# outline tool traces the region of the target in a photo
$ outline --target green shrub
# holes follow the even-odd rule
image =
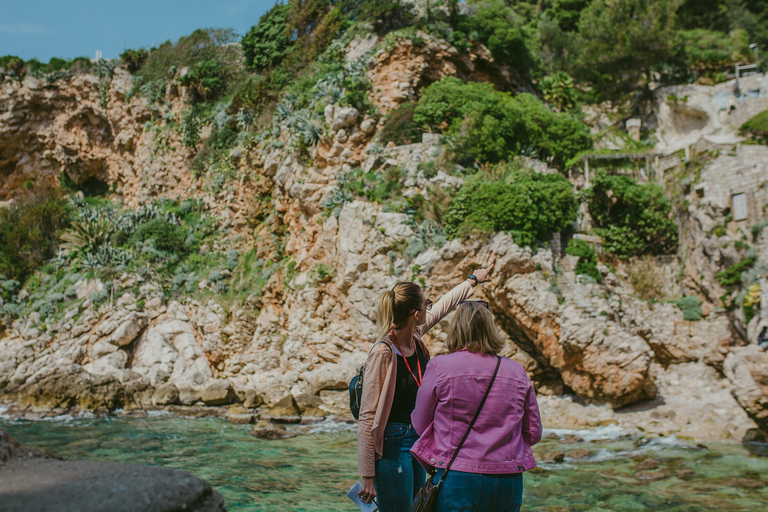
[[[764,111],[749,119],[749,120],[742,124],[739,130],[741,135],[751,138],[762,144],[768,144],[768,111]]]
[[[566,248],[566,253],[575,256],[579,257],[575,270],[576,274],[586,275],[598,282],[603,279],[597,267],[597,260],[594,249],[586,241],[577,239],[571,239]]]
[[[258,23],[251,28],[241,41],[246,66],[257,71],[261,71],[277,64],[285,57],[291,43],[287,30],[287,26],[290,9],[290,4],[276,4],[261,17]]]
[[[146,49],[142,48],[137,49],[129,49],[120,54],[120,59],[124,65],[126,70],[133,73],[139,70],[147,60],[149,53]]]
[[[186,243],[187,235],[186,231],[181,227],[170,223],[164,219],[155,219],[143,224],[139,225],[135,232],[128,240],[128,245],[134,245],[138,242],[142,242],[149,239],[154,240],[154,247],[158,250],[173,254],[187,254],[190,250]]]
[[[1,57],[0,58],[0,68],[12,76],[21,77],[24,73],[24,67],[25,65],[24,60],[16,56],[10,55],[6,55]]]
[[[145,62],[135,74],[133,91],[142,91],[142,86],[150,82],[172,78],[176,71],[188,67],[193,76],[185,80],[195,88],[195,92],[206,99],[211,95],[216,96],[236,83],[237,68],[241,57],[241,50],[238,45],[229,44],[239,40],[232,29],[199,29],[187,36],[183,36],[175,43],[168,41],[156,47],[151,48]],[[199,68],[196,65],[207,62],[203,67]]]
[[[533,39],[522,18],[510,7],[501,2],[477,5],[474,14],[469,16],[460,16],[456,28],[463,33],[474,35],[476,39],[486,45],[497,62],[508,65],[519,73],[524,75],[535,66]]]
[[[741,277],[742,273],[752,268],[758,260],[755,256],[747,256],[739,262],[731,266],[724,270],[718,272],[716,276],[718,283],[726,289],[731,289],[741,285]]]
[[[697,321],[701,319],[702,315],[701,300],[695,296],[685,296],[677,301],[676,305],[682,310],[685,320],[690,321]]]
[[[377,171],[365,174],[361,169],[357,169],[348,176],[343,189],[353,194],[364,197],[369,201],[381,203],[399,194],[405,174],[403,169],[399,167],[391,167],[383,171]]]
[[[414,111],[417,105],[415,101],[409,101],[400,105],[389,113],[386,118],[385,123],[379,134],[379,143],[386,144],[391,141],[398,145],[402,145],[409,144],[421,141],[422,130],[420,130],[418,125],[413,121]]]
[[[569,32],[576,31],[581,14],[581,12],[590,4],[590,0],[554,0],[552,7],[548,12],[558,23],[562,30]]]
[[[562,168],[566,161],[592,145],[591,137],[587,126],[567,114],[552,112],[532,95],[524,93],[514,97],[494,90],[491,83],[463,83],[457,78],[450,77],[430,85],[423,93],[414,111],[413,120],[426,131],[439,130],[457,138],[457,154],[462,163],[470,164],[474,162],[497,162],[509,159],[531,147],[542,157],[551,157],[554,164]]]
[[[204,100],[209,100],[218,97],[224,89],[226,81],[225,68],[216,60],[212,59],[196,63],[192,69],[184,76],[180,80],[181,84],[187,86],[200,98]]]
[[[605,239],[604,250],[620,258],[626,258],[648,254],[666,254],[675,250],[678,243],[678,228],[675,222],[670,218],[671,204],[662,187],[656,184],[639,184],[627,176],[610,176],[603,170],[597,172],[591,187],[584,192],[584,198],[588,203],[589,212],[593,219],[596,233]]]
[[[517,245],[524,246],[551,240],[553,233],[567,231],[577,217],[578,203],[571,185],[566,178],[558,174],[542,174],[517,170],[506,181],[490,182],[483,180],[480,174],[469,178],[453,200],[444,218],[446,235],[449,239],[474,235],[486,235],[501,231],[511,232]]]
[[[436,165],[435,161],[428,161],[430,162],[422,163],[418,164],[417,169],[422,172],[423,177],[428,180],[433,178],[437,175],[438,171],[437,165]]]
[[[209,167],[218,167],[226,157],[231,149],[235,146],[237,140],[238,132],[226,126],[221,128],[214,124],[214,128],[202,147],[192,161],[191,166],[194,172],[199,175],[205,173]]]
[[[201,122],[197,113],[194,109],[190,109],[185,111],[182,117],[182,141],[185,146],[193,148],[199,143],[200,138]]]
[[[403,2],[387,0],[368,0],[363,2],[362,11],[360,18],[371,23],[376,33],[381,36],[388,32],[402,28],[409,25],[414,21],[415,17],[411,10],[411,6],[407,2]]]
[[[67,201],[57,192],[50,190],[41,190],[26,201],[20,201],[9,208],[4,207],[0,208],[0,274],[7,279],[23,282],[37,268],[54,256],[61,231],[68,227],[73,213]]]
[[[542,94],[543,99],[548,103],[555,106],[560,110],[570,110],[575,104],[575,95],[573,79],[566,72],[558,72],[543,78],[538,82],[538,87]]]

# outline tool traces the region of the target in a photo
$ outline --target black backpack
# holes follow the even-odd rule
[[[350,410],[355,420],[359,419],[359,413],[361,405],[363,386],[363,382],[365,365],[360,367],[358,374],[352,377],[349,384]],[[387,343],[384,344],[392,351],[392,347]],[[369,352],[370,353],[376,345],[375,343]]]

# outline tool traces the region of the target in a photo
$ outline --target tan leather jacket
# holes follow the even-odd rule
[[[391,410],[395,389],[397,367],[393,342],[390,334],[373,348],[366,361],[357,436],[358,452],[358,470],[360,475],[366,477],[375,477],[375,461],[383,455],[383,433]],[[421,338],[426,333],[461,302],[473,294],[473,288],[469,281],[465,281],[451,290],[433,305],[432,309],[428,311],[425,323],[418,327],[414,335],[415,342],[419,343],[427,360],[429,361],[430,355]],[[383,344],[388,344],[389,348]]]

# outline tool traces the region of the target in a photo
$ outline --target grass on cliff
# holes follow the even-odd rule
[[[760,144],[768,144],[768,111],[764,111],[749,119],[747,122],[743,123],[739,130],[740,134],[751,139]]]

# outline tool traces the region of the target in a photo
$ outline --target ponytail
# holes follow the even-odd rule
[[[393,306],[395,301],[395,294],[393,290],[388,290],[381,295],[378,305],[376,319],[376,328],[377,332],[376,337],[377,342],[382,340],[389,332],[394,322]]]
[[[380,341],[387,336],[390,330],[394,327],[402,327],[407,321],[410,315],[421,308],[423,304],[423,294],[421,288],[416,284],[409,282],[400,282],[394,286],[392,290],[385,291],[379,299],[376,318],[376,342]]]

